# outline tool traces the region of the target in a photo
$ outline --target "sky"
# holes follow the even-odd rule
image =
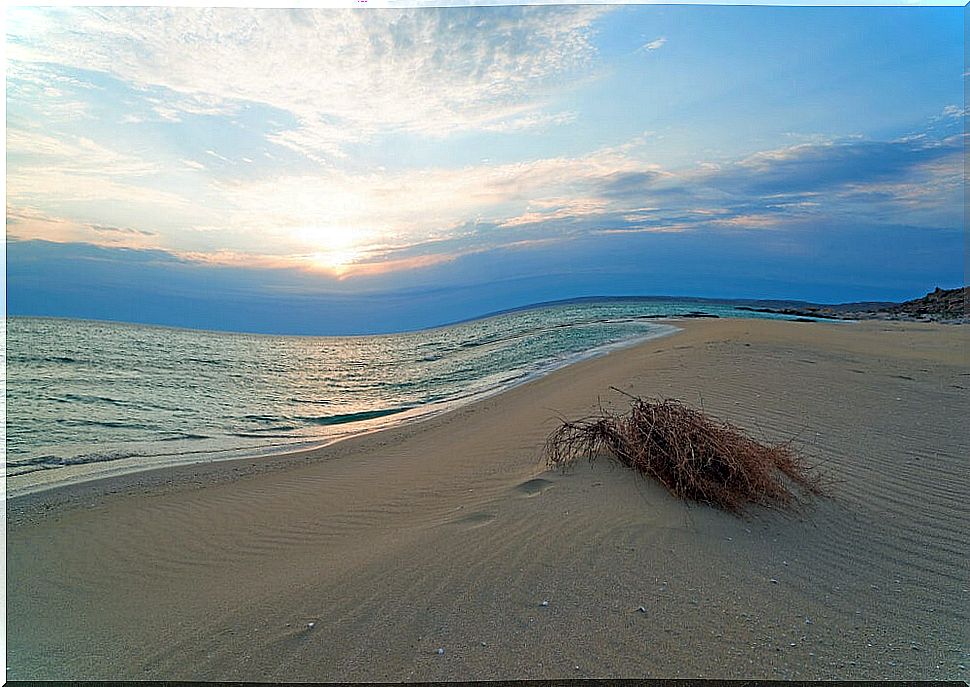
[[[310,334],[375,333],[431,326],[528,303],[591,295],[653,295],[797,299],[824,302],[906,299],[964,283],[966,250],[963,231],[964,9],[960,7],[771,7],[610,5],[386,9],[269,9],[170,7],[18,7],[6,12],[6,241],[8,314],[96,318],[237,331]]]

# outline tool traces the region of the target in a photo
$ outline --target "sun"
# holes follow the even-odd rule
[[[314,267],[321,268],[326,271],[332,272],[338,276],[345,274],[357,260],[360,256],[362,252],[355,250],[337,250],[335,251],[326,251],[314,253],[309,256],[309,260]]]
[[[362,241],[367,232],[357,228],[340,225],[319,225],[300,228],[294,232],[297,238],[310,249],[309,261],[313,267],[335,273],[339,275],[345,273],[363,254]]]

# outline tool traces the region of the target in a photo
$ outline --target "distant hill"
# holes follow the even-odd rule
[[[894,305],[888,308],[888,312],[918,317],[925,316],[937,316],[943,318],[949,318],[966,317],[970,314],[967,309],[970,295],[970,287],[965,287],[945,290],[938,287],[932,292],[921,298]]]
[[[807,304],[781,308],[737,306],[737,309],[782,314],[803,317],[838,319],[920,319],[953,322],[970,322],[970,313],[967,308],[970,287],[964,287],[945,290],[938,287],[923,297],[901,303],[885,302],[862,302],[831,305],[817,305]]]

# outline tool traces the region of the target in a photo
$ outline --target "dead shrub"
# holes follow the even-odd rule
[[[795,510],[801,501],[799,492],[822,495],[821,478],[794,449],[791,443],[761,444],[730,423],[717,420],[674,399],[647,400],[631,396],[631,408],[625,415],[601,410],[597,414],[575,421],[564,421],[546,439],[545,452],[549,465],[566,467],[583,457],[591,461],[606,452],[624,465],[657,481],[676,497],[713,506],[737,514],[754,505],[782,510]]]

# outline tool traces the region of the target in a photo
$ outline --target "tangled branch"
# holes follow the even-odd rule
[[[791,442],[767,445],[759,443],[732,424],[717,420],[676,400],[666,399],[651,401],[631,396],[631,409],[624,415],[600,409],[599,413],[576,421],[564,421],[546,440],[545,451],[549,465],[565,467],[583,457],[591,461],[606,452],[622,464],[657,481],[678,498],[707,504],[738,514],[753,505],[792,511],[800,503],[796,488],[813,495],[822,494],[820,478],[793,448]]]

